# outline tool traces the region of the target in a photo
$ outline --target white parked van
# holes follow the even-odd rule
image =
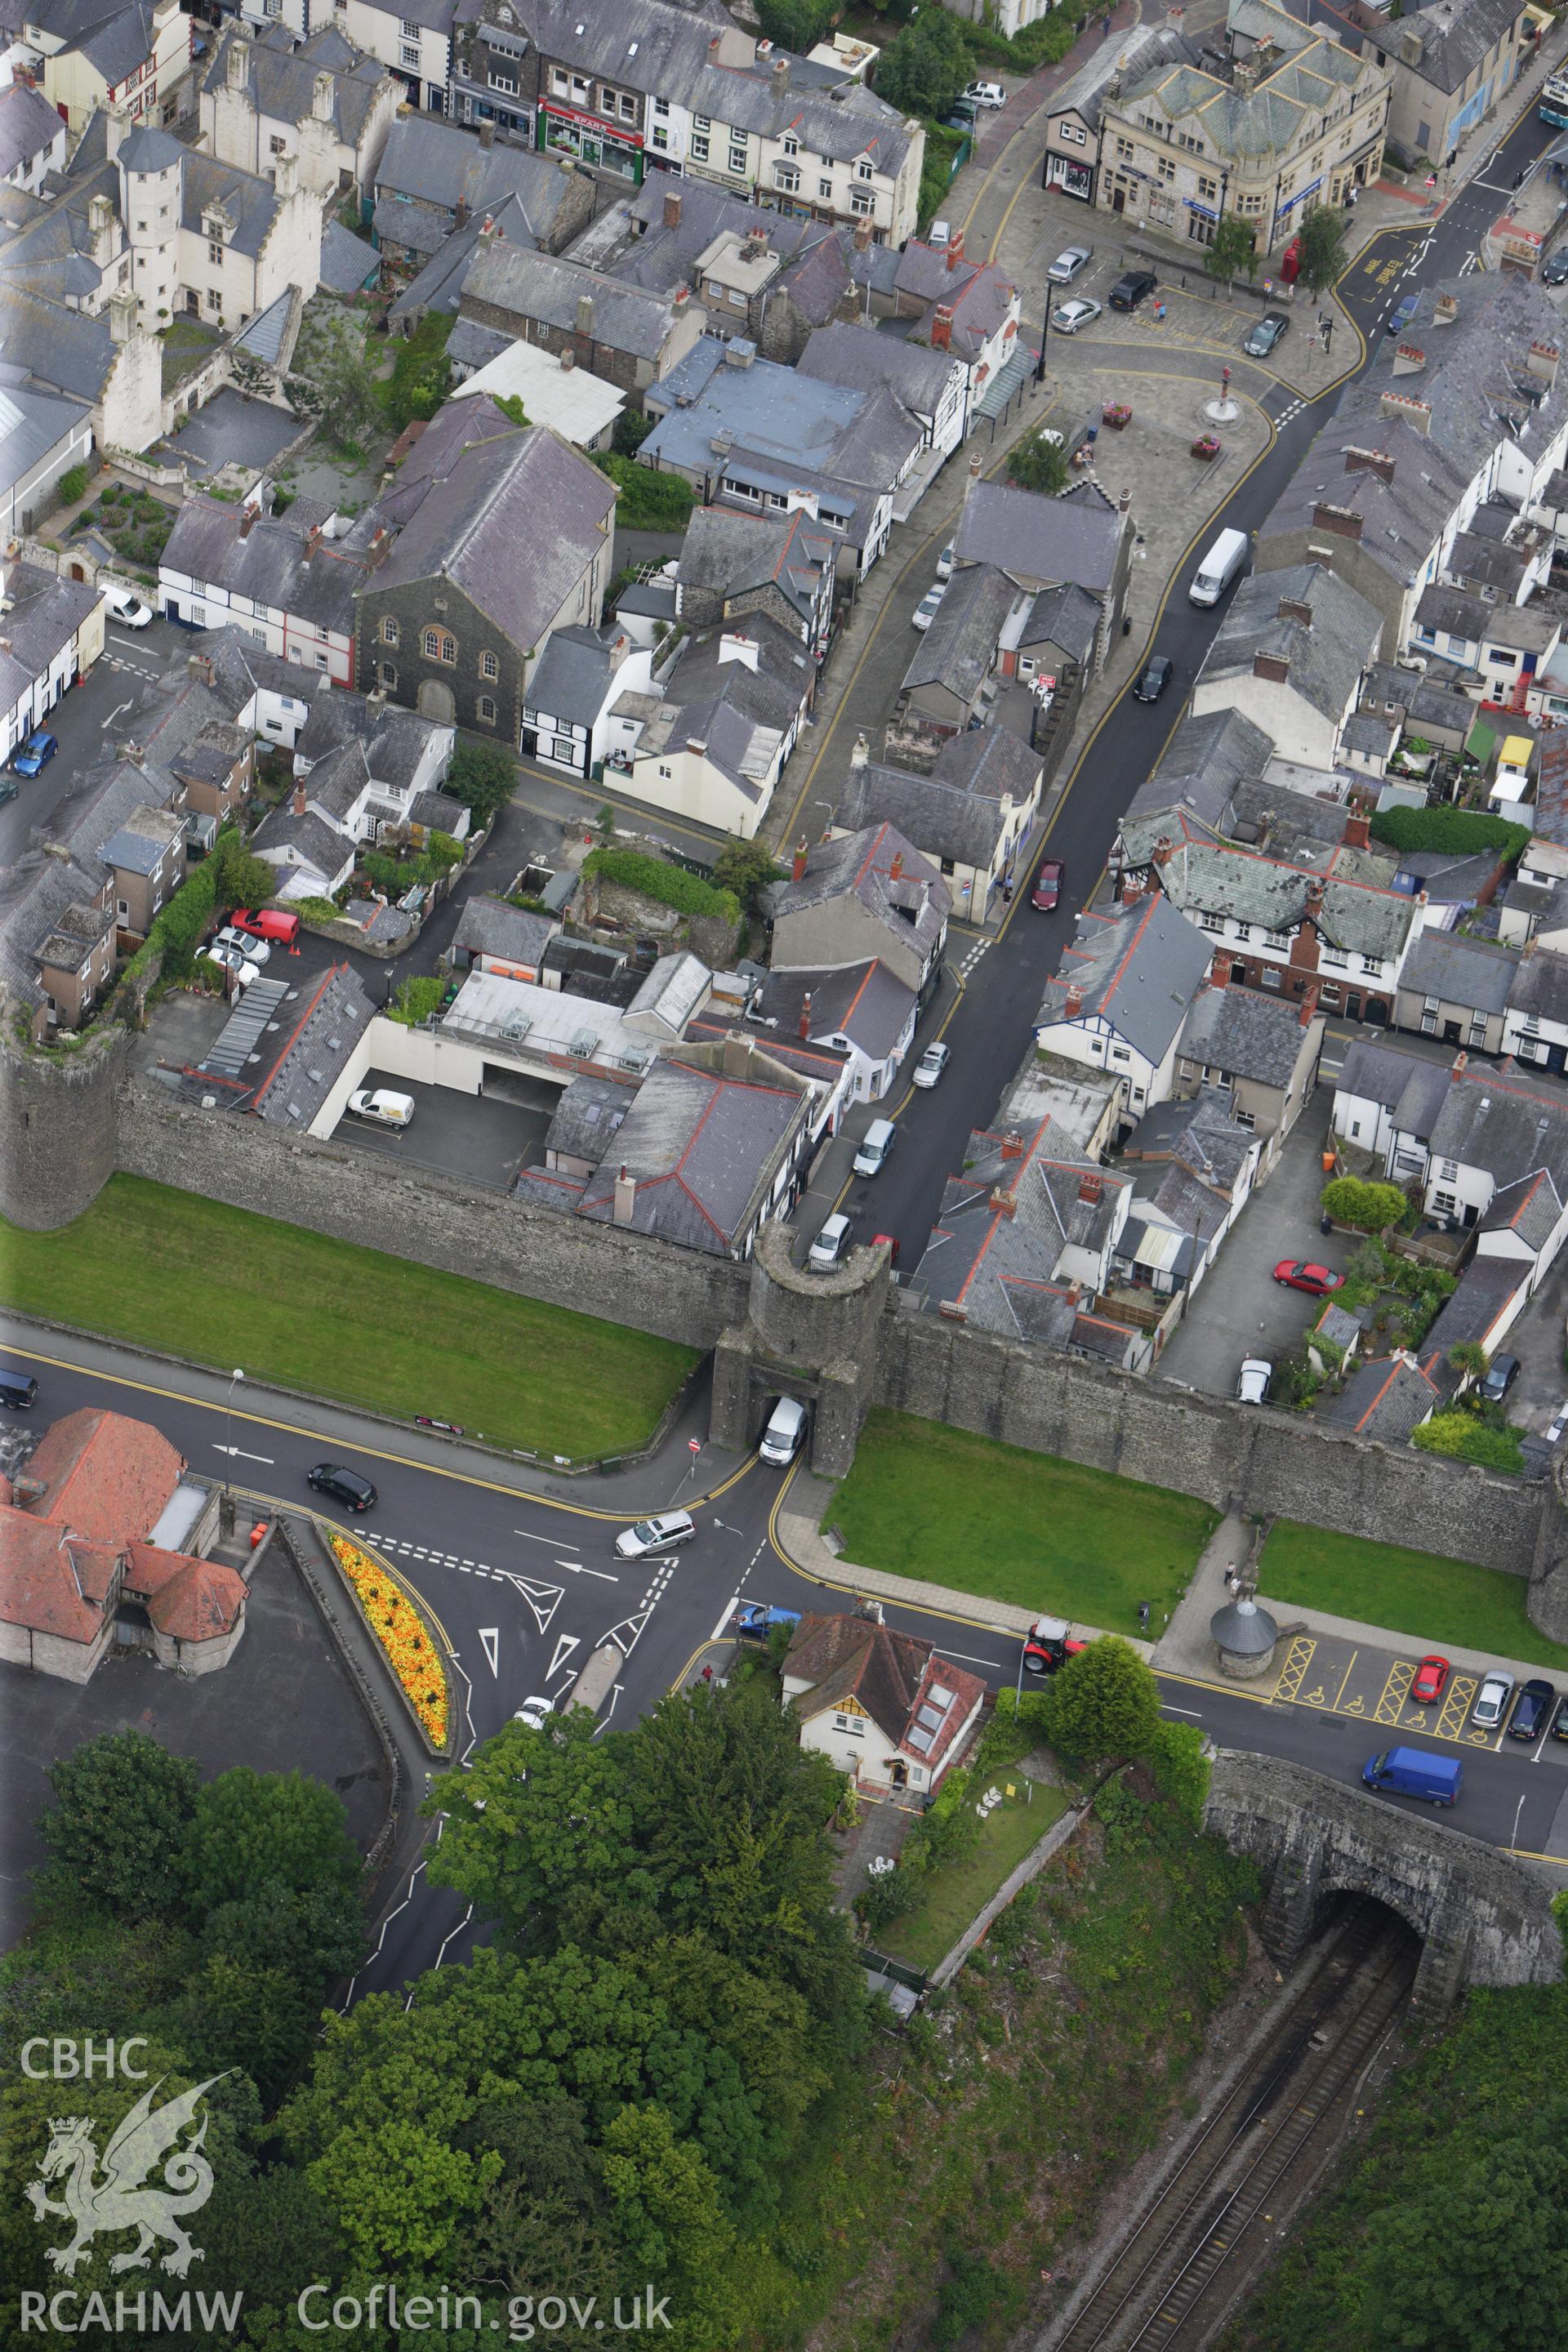
[[[787,1466],[799,1452],[807,1426],[807,1413],[805,1406],[793,1398],[782,1397],[775,1404],[761,1440],[759,1454],[762,1461],[775,1466]]]
[[[1223,530],[1203,559],[1189,588],[1190,602],[1201,606],[1214,606],[1244,568],[1249,547],[1248,536],[1235,529]]]

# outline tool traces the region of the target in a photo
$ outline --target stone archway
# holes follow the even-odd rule
[[[452,724],[456,718],[455,699],[451,687],[442,680],[426,679],[418,687],[417,708],[420,714],[438,724]]]

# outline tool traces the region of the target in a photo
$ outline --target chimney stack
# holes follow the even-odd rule
[[[952,306],[938,304],[933,316],[931,330],[931,346],[936,350],[950,350],[953,315]],[[972,471],[978,473],[981,465],[977,456],[972,462]]]
[[[585,293],[579,296],[576,304],[576,333],[584,340],[591,340],[594,334],[595,318],[595,300],[593,295]]]
[[[682,192],[678,188],[666,189],[663,197],[663,226],[668,230],[678,230],[680,225],[682,207]]]
[[[479,144],[482,150],[487,150],[493,146],[495,132],[495,126],[493,122],[483,122],[479,127]]]
[[[619,1168],[614,1189],[613,1221],[615,1224],[625,1227],[631,1223],[635,1208],[637,1183],[623,1162]]]
[[[903,870],[903,863],[901,851],[895,851],[891,858],[889,870],[889,881],[897,881],[902,877]]]
[[[303,816],[306,813],[306,788],[304,781],[301,779],[295,782],[292,797],[292,813],[297,816]]]
[[[1213,956],[1210,975],[1211,985],[1218,989],[1223,989],[1228,985],[1231,980],[1233,969],[1233,960],[1227,951],[1216,950]]]
[[[1173,845],[1168,836],[1162,835],[1157,838],[1153,851],[1153,864],[1158,867],[1163,868],[1169,864],[1173,855]]]
[[[975,452],[969,460],[969,476],[972,480],[980,480],[983,471],[983,458],[979,452]]]
[[[239,521],[238,535],[242,540],[247,538],[254,527],[257,518],[257,509],[247,505],[242,510]]]
[[[1310,1026],[1317,1012],[1320,994],[1320,983],[1315,980],[1308,985],[1301,1001],[1300,1017],[1300,1026],[1305,1029]]]
[[[1084,991],[1081,985],[1076,982],[1068,983],[1063,1010],[1063,1018],[1073,1020],[1079,1016],[1083,1009]]]
[[[963,258],[965,232],[961,225],[952,230],[946,254],[945,265],[948,270],[953,270]]]
[[[853,231],[853,245],[856,251],[864,253],[871,246],[873,234],[872,224],[868,217],[857,222]]]
[[[1103,1180],[1100,1172],[1089,1171],[1081,1175],[1079,1191],[1079,1198],[1081,1203],[1096,1207],[1101,1200],[1103,1190]]]
[[[1023,1138],[1017,1131],[1008,1131],[1001,1139],[1000,1152],[1003,1160],[1016,1160],[1022,1159],[1024,1149]]]
[[[1281,597],[1277,605],[1277,617],[1282,620],[1289,620],[1310,628],[1312,625],[1313,616],[1310,605],[1299,600]]]
[[[812,997],[811,992],[804,993],[798,1024],[798,1036],[804,1042],[810,1036]]]
[[[797,844],[793,856],[792,869],[792,880],[797,884],[805,878],[807,867],[809,850],[803,835]]]
[[[1344,846],[1365,851],[1370,845],[1370,819],[1363,810],[1348,811],[1342,838]]]
[[[1451,1082],[1458,1082],[1462,1078],[1468,1067],[1468,1055],[1462,1050],[1456,1055],[1450,1073]]]

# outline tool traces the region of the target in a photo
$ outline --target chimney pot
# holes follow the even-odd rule
[[[1456,1082],[1461,1079],[1468,1067],[1468,1055],[1462,1049],[1456,1056],[1451,1068],[1451,1082]]]
[[[1011,1130],[1002,1137],[1000,1150],[1003,1160],[1016,1160],[1022,1158],[1024,1149],[1023,1137],[1015,1130]]]
[[[903,871],[902,851],[895,851],[891,858],[889,870],[889,880],[897,880],[901,878]]]
[[[1082,1012],[1084,998],[1083,987],[1076,982],[1069,982],[1067,987],[1064,1006],[1064,1017],[1068,1020],[1076,1019]]]
[[[1103,1180],[1100,1173],[1090,1171],[1081,1175],[1079,1191],[1079,1199],[1083,1204],[1094,1206],[1100,1203],[1103,1191]]]
[[[799,1017],[798,1031],[799,1038],[803,1041],[809,1039],[811,1022],[812,993],[808,992],[804,994]]]
[[[796,883],[804,879],[806,872],[809,854],[808,845],[803,835],[798,842],[793,855],[792,868],[792,880]]]

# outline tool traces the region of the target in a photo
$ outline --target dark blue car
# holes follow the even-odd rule
[[[29,736],[14,759],[13,765],[16,773],[26,777],[36,777],[58,751],[58,740],[46,730],[37,730]]]

